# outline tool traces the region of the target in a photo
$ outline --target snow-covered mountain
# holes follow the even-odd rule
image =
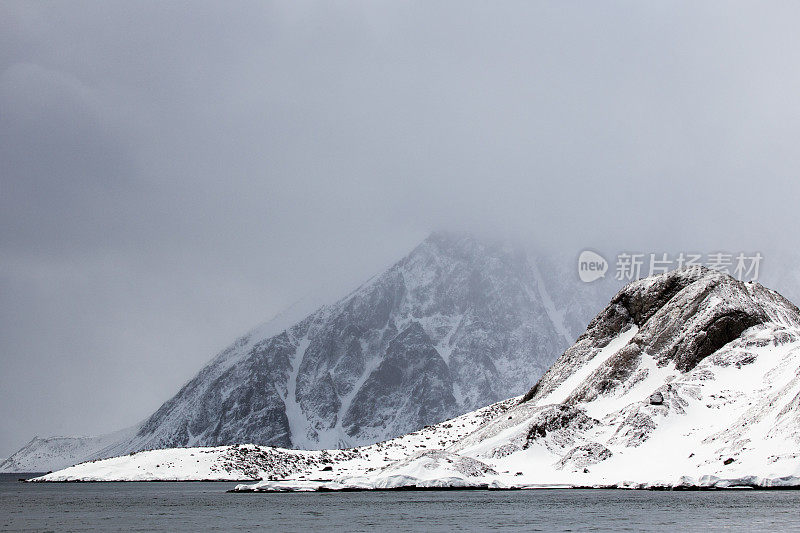
[[[298,448],[336,448],[374,442],[401,435],[527,390],[532,375],[541,375],[552,362],[554,355],[570,344],[579,331],[570,331],[543,301],[544,282],[540,284],[537,271],[524,254],[500,246],[487,245],[469,237],[434,234],[400,262],[333,305],[325,306],[273,337],[254,333],[238,339],[143,424],[134,439],[120,445],[120,452],[165,447],[251,443]]]
[[[79,465],[47,476],[42,480],[121,479],[265,478],[255,485],[240,485],[236,490],[311,490],[320,489],[484,486],[489,487],[579,486],[664,487],[800,486],[800,310],[780,295],[755,283],[742,283],[726,275],[704,269],[677,271],[633,282],[618,293],[578,339],[526,394],[386,442],[348,450],[299,451],[254,446],[160,450]]]
[[[146,449],[250,443],[288,448],[339,448],[368,444],[399,436],[526,391],[564,349],[569,346],[615,289],[612,285],[579,285],[573,264],[562,264],[506,245],[481,241],[466,235],[435,233],[400,261],[341,300],[322,307],[295,322],[270,323],[236,340],[149,418],[132,430],[132,435],[108,444],[108,437],[77,441],[62,466],[81,460],[125,454]],[[15,468],[25,460],[21,450],[14,461],[0,464],[0,470]]]

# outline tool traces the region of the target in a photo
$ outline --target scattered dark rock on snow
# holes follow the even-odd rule
[[[649,399],[649,403],[652,405],[662,405],[664,401],[663,396],[660,392],[656,392],[651,395]]]
[[[597,422],[585,414],[583,409],[563,404],[554,404],[543,409],[534,415],[530,424],[527,439],[528,443],[546,436],[552,432],[567,428],[587,429],[593,426]]]

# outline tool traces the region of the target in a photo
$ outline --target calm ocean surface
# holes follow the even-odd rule
[[[133,483],[29,484],[16,482],[17,476],[0,475],[0,531],[225,531],[240,530],[313,531],[319,530],[362,531],[393,529],[417,531],[640,531],[663,530],[675,531],[800,530],[800,491],[657,492],[639,491],[591,490],[482,491],[276,494],[228,494],[233,483]]]

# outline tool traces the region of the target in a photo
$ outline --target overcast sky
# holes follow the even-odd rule
[[[435,228],[463,228],[522,238],[552,249],[796,249],[800,159],[800,5],[796,2],[388,2],[19,2],[3,0],[0,13],[0,458],[14,451],[35,434],[94,434],[126,427],[143,419],[233,338],[317,289],[360,281],[400,257]]]

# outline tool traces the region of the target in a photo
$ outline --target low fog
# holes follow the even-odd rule
[[[95,434],[133,425],[163,403],[215,353],[239,335],[307,295],[346,290],[400,258],[435,229],[449,229],[521,241],[547,253],[575,255],[582,249],[659,251],[698,250],[759,251],[791,271],[787,257],[795,250],[800,136],[800,7],[797,3],[523,2],[285,2],[281,3],[7,2],[0,5],[0,457],[7,456],[35,435]]]

